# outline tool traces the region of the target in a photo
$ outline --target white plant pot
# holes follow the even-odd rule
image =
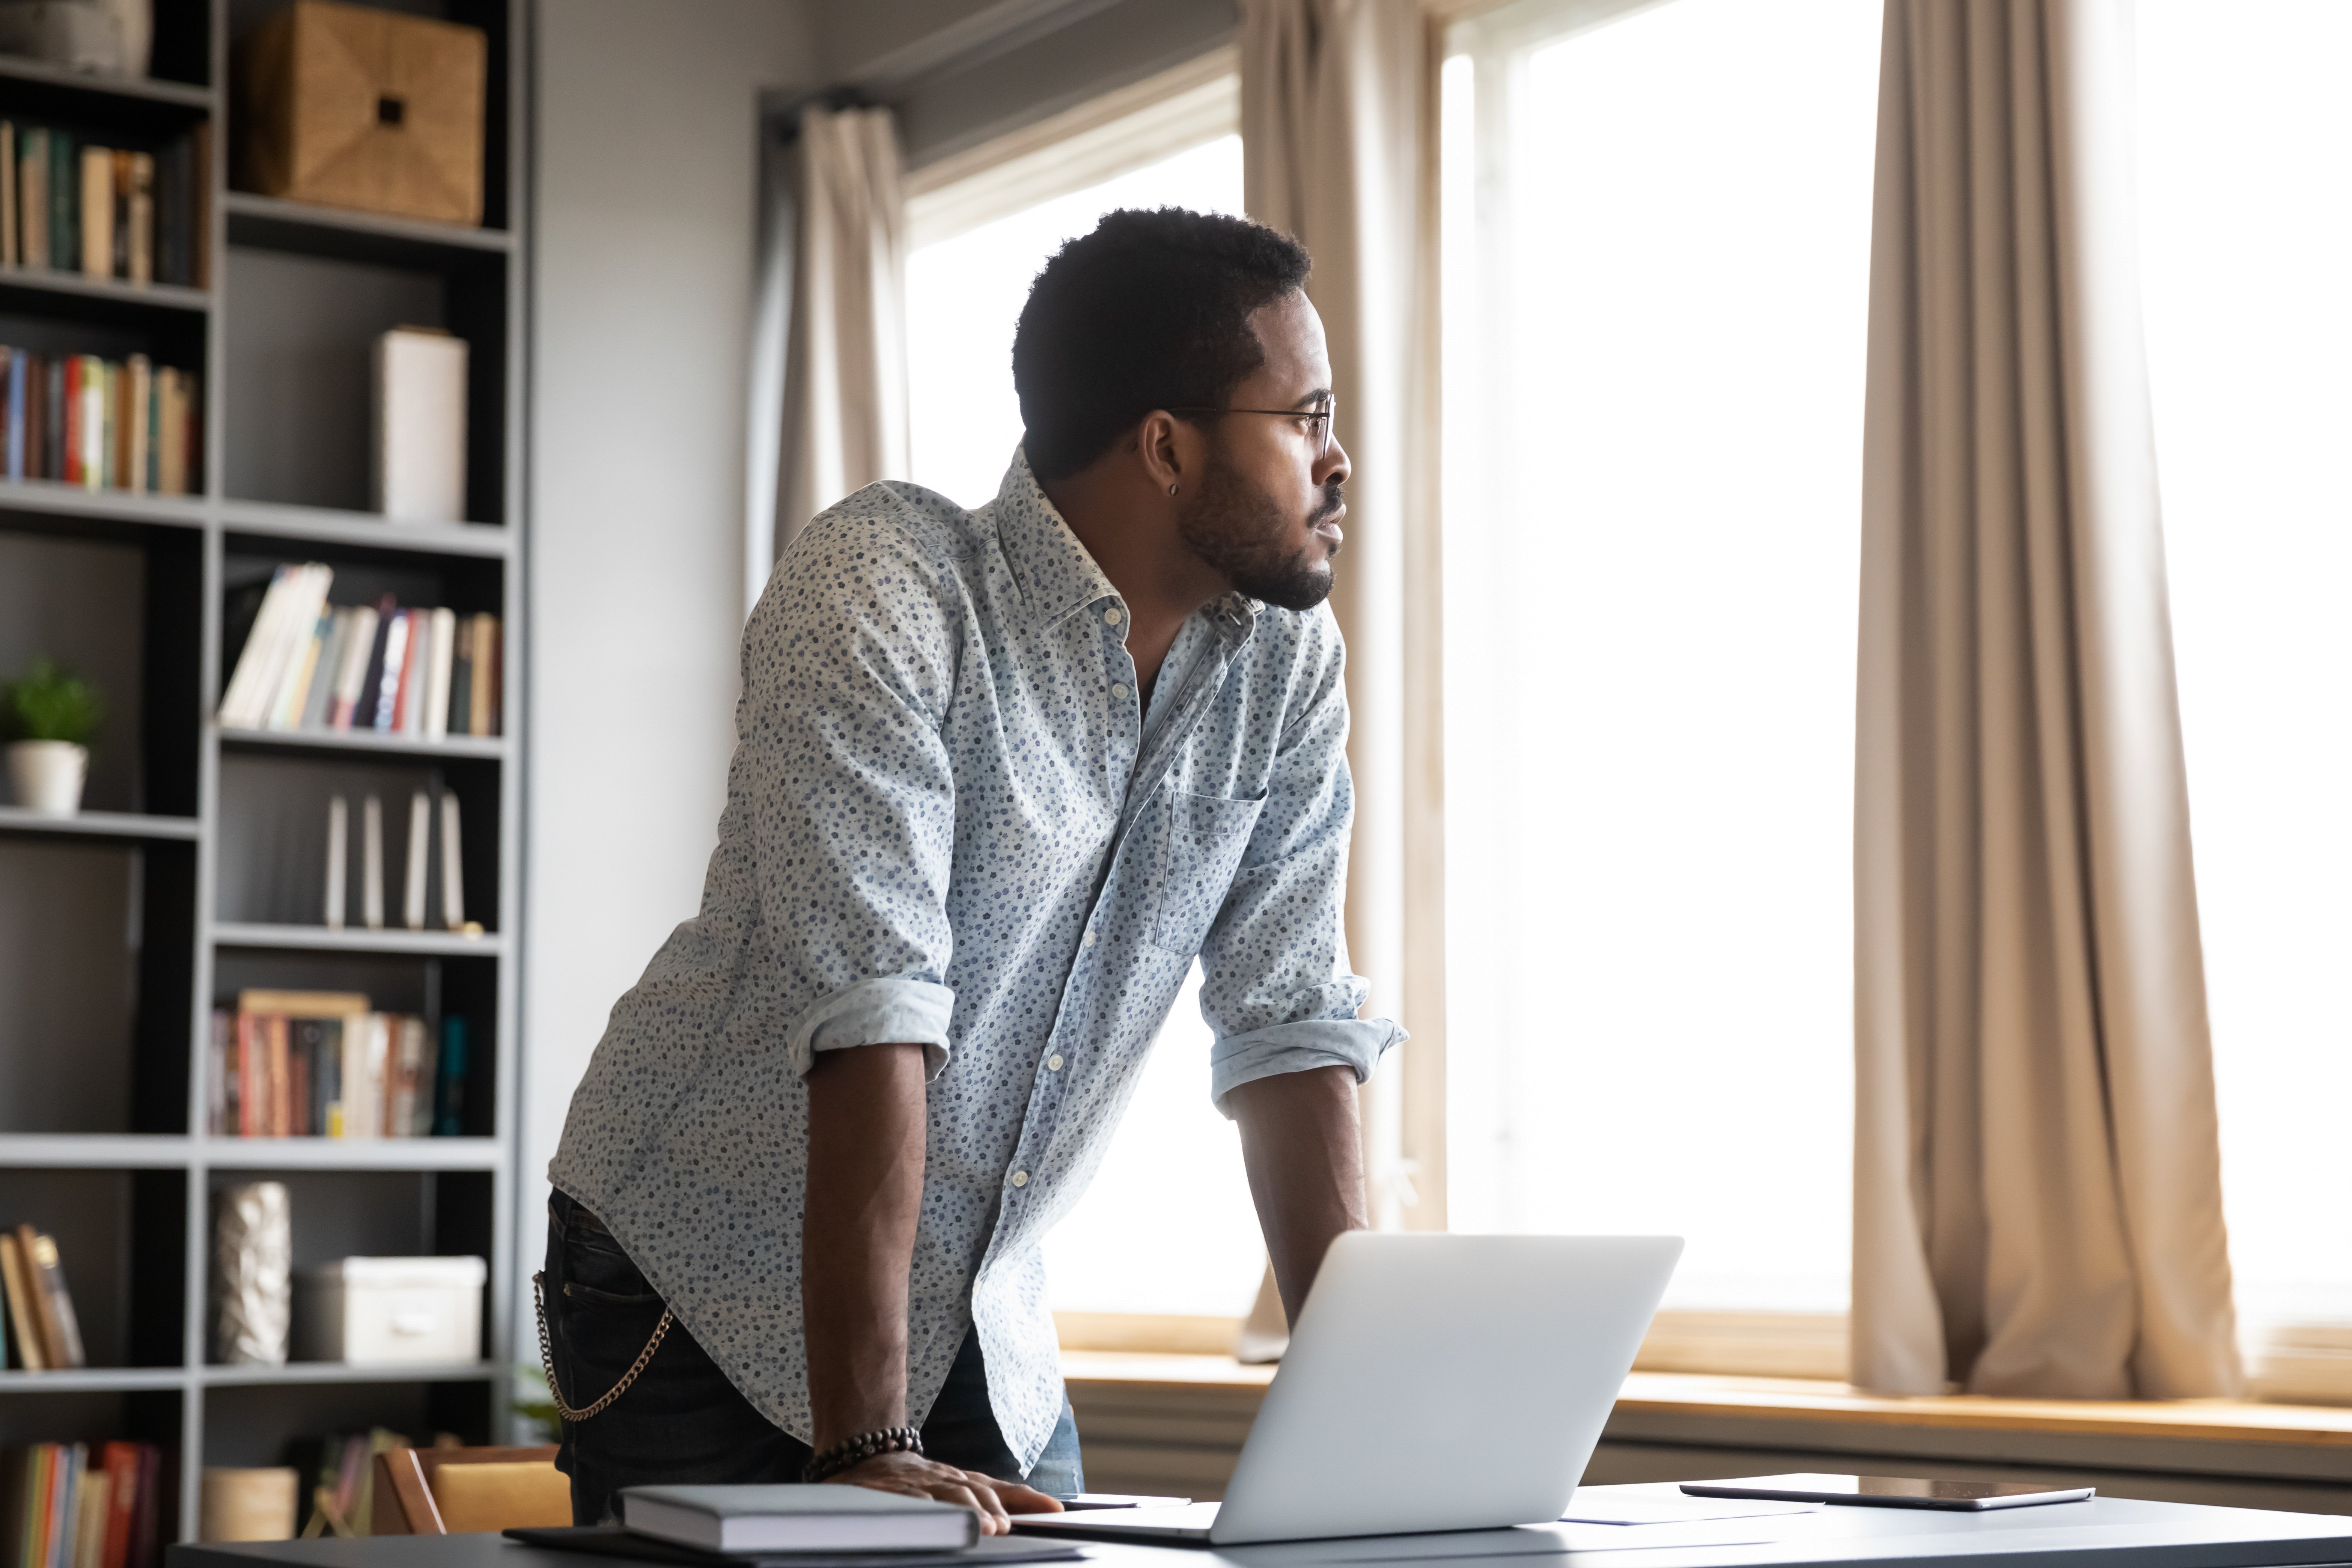
[[[7,770],[16,802],[22,807],[45,815],[69,816],[78,813],[87,773],[89,752],[84,746],[56,741],[27,741],[10,743],[6,749]]]

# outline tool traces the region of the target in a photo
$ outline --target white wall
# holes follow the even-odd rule
[[[724,791],[741,610],[746,346],[751,308],[759,91],[812,84],[815,55],[809,7],[799,0],[560,0],[537,7],[529,692],[520,1247],[526,1276],[541,1246],[543,1178],[572,1092],[617,996],[632,984],[672,925],[694,913]],[[531,1339],[527,1291],[517,1340]]]

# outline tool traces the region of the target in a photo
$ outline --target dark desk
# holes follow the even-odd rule
[[[1488,1558],[1549,1558],[1548,1568],[1876,1568],[1930,1560],[1971,1560],[1965,1568],[2293,1568],[2352,1563],[2352,1517],[2276,1512],[2102,1498],[2082,1502],[1968,1514],[1843,1507],[1810,1513],[1705,1523],[1634,1526],[1564,1525],[1455,1534],[1383,1537],[1212,1550],[1090,1542],[1089,1558],[1107,1568],[1322,1568],[1326,1565],[1468,1562]],[[614,1560],[534,1550],[488,1535],[173,1546],[166,1568],[615,1568]],[[1649,1495],[1664,1488],[1594,1489]]]

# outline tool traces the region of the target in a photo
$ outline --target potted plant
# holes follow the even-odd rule
[[[43,658],[35,661],[26,677],[0,686],[0,733],[6,737],[6,767],[17,805],[46,815],[70,816],[78,812],[89,760],[88,743],[103,713],[103,704],[91,686]]]

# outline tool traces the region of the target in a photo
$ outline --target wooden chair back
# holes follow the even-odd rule
[[[558,1447],[551,1446],[394,1449],[376,1455],[371,1531],[374,1535],[491,1532],[519,1526],[571,1524],[570,1480],[553,1467]]]

